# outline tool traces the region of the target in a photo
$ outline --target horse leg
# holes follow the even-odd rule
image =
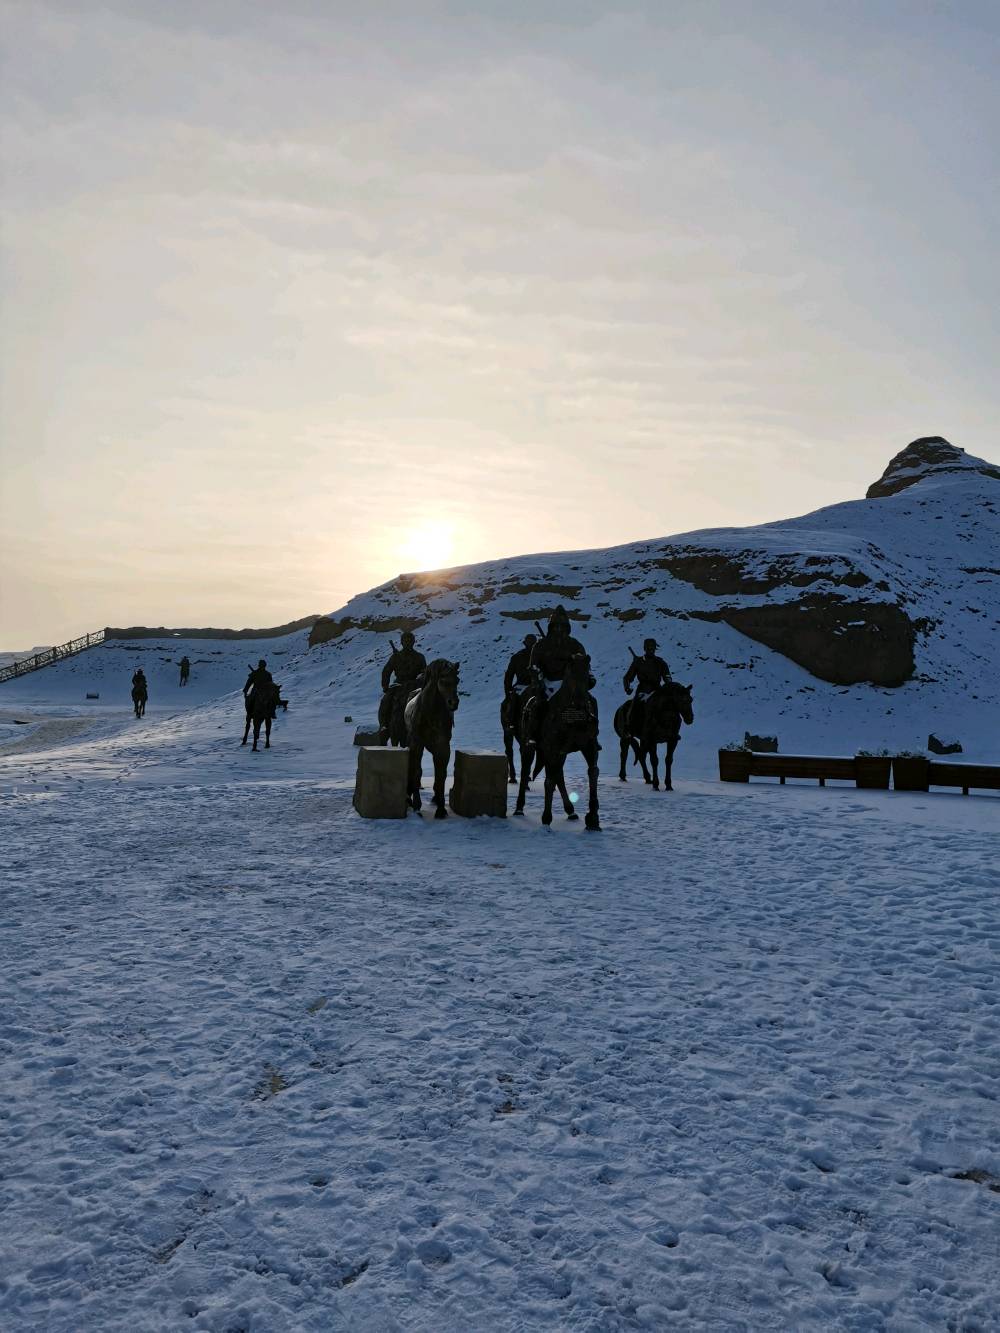
[[[507,763],[508,773],[508,783],[512,784],[517,782],[517,777],[513,755],[513,747],[514,739],[512,730],[506,725],[503,725],[503,729],[504,749]]]
[[[252,722],[252,714],[248,711],[246,715],[246,723],[243,738],[241,744],[246,746]]]
[[[644,739],[641,741],[637,741],[638,759],[641,766],[645,783],[650,784],[652,780],[647,765],[647,758],[650,757],[650,744]],[[652,747],[654,757],[655,755],[655,747]]]
[[[260,720],[254,717],[253,722],[253,738],[252,751],[257,751],[261,724]]]
[[[589,806],[585,821],[585,827],[587,831],[600,831],[599,813],[599,803],[597,789],[599,771],[597,762],[599,749],[599,745],[596,739],[586,747],[583,753],[588,765],[589,793]]]
[[[265,748],[270,748],[271,720],[269,715],[265,720]]]
[[[679,740],[679,736],[668,740],[664,760],[664,791],[673,791],[672,782],[672,761],[675,750]]]
[[[541,821],[544,826],[550,826],[553,820],[552,807],[553,794],[558,776],[561,780],[561,765],[547,761],[545,765],[544,792],[544,806]]]
[[[657,742],[654,741],[647,746],[647,750],[651,762],[652,772],[652,786],[654,790],[660,790],[659,777],[659,768],[658,747]]]
[[[514,814],[523,816],[527,790],[530,780],[530,772],[535,758],[535,746],[529,741],[522,741],[520,747],[521,770],[517,801]]]
[[[626,732],[622,732],[620,736],[620,764],[619,781],[627,781],[626,766],[626,761],[631,739]]]
[[[567,790],[564,775],[564,767],[560,766],[556,780],[556,785],[560,794],[568,820],[573,821],[578,820],[579,817],[572,802],[570,800]]]
[[[415,811],[419,812],[421,808],[421,798],[420,794],[423,746],[414,742],[409,749],[409,776],[408,781],[410,806]]]
[[[434,803],[436,807],[435,819],[443,819],[447,817],[445,790],[448,764],[450,756],[450,748],[434,751]]]

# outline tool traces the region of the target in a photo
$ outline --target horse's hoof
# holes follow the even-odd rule
[[[515,817],[525,817],[525,811],[522,809],[516,809],[513,813]]]
[[[619,776],[619,781],[623,782],[627,782],[628,780],[626,775],[622,773]]]
[[[671,792],[674,790],[672,785],[666,784],[663,789],[666,792]]]
[[[596,820],[592,823],[588,820],[585,825],[586,831],[595,832],[602,831],[600,824]]]
[[[553,818],[552,813],[543,813],[541,818],[541,822],[543,826],[547,826],[551,825]]]
[[[439,820],[447,818],[447,811],[442,807],[437,807],[434,817],[437,820]]]
[[[652,785],[654,791],[660,790],[660,786],[659,782],[654,780],[651,785]]]
[[[652,785],[652,779],[647,776],[648,777],[644,777],[644,781],[646,785]]]
[[[567,821],[571,822],[579,820],[579,815],[574,811],[567,814]]]

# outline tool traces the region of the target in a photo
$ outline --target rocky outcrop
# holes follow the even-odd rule
[[[916,626],[901,608],[893,603],[848,601],[816,594],[796,602],[745,607],[727,607],[714,611],[691,611],[693,618],[723,621],[756,641],[788,657],[816,677],[842,686],[865,682],[890,687],[901,685],[913,676]]]
[[[869,575],[854,567],[845,558],[789,555],[774,556],[760,550],[718,551],[699,549],[679,549],[675,553],[647,562],[650,566],[668,570],[674,577],[691,584],[699,590],[716,596],[761,595],[783,587],[807,587],[820,581],[857,588],[870,583]]]
[[[384,617],[366,617],[356,618],[348,616],[339,620],[327,617],[319,619],[313,627],[308,640],[309,647],[335,640],[351,629],[361,629],[381,633],[391,633],[417,629],[427,623],[427,618],[402,616]]]
[[[228,640],[241,639],[263,639],[283,637],[314,625],[322,618],[317,615],[312,615],[275,627],[258,629],[248,628],[238,630],[219,628],[181,628],[151,627],[105,628],[105,638],[132,641],[140,639],[162,639],[167,638]]]
[[[966,454],[964,450],[951,444],[944,437],[933,436],[916,439],[891,459],[881,478],[870,486],[866,494],[867,499],[882,498],[893,495],[921,481],[926,477],[946,473],[960,473],[977,472],[985,476],[1000,480],[1000,470],[985,461]]]

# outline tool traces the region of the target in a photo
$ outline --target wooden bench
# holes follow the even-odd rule
[[[788,778],[816,779],[821,787],[829,780],[857,781],[857,767],[855,757],[798,755],[747,751],[719,751],[720,779],[724,781],[748,782],[751,776],[766,777],[778,777],[783,786]]]
[[[969,795],[970,788],[981,789],[1000,790],[1000,766],[968,763],[936,762],[932,761],[928,765],[928,785],[932,787],[937,786],[960,787],[963,795]]]

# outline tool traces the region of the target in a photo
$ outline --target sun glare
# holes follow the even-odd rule
[[[428,522],[410,531],[399,545],[398,550],[404,572],[416,572],[443,568],[453,560],[454,544],[454,534],[450,525],[443,522]]]

